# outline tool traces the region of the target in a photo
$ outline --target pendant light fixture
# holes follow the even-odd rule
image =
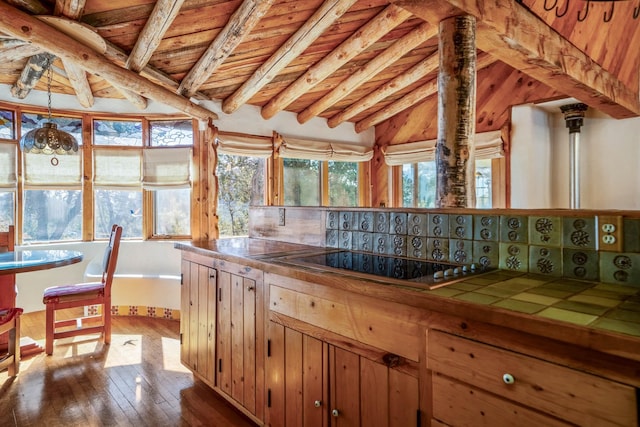
[[[42,126],[31,130],[21,137],[20,144],[21,150],[26,153],[40,153],[49,155],[53,155],[51,162],[52,166],[57,166],[59,162],[56,155],[73,154],[77,153],[78,149],[78,143],[74,136],[64,131],[57,129],[57,124],[52,122],[51,115],[51,81],[52,77],[51,62],[50,60],[44,65],[47,69],[47,84],[48,106],[48,121],[42,124]]]

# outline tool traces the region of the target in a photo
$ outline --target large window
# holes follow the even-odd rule
[[[330,206],[358,206],[358,163],[352,162],[328,161],[328,171],[329,191],[328,193]]]
[[[290,206],[319,206],[323,205],[334,206],[358,206],[358,182],[359,177],[358,170],[358,163],[354,162],[309,160],[303,159],[283,159],[283,176],[284,204]],[[324,181],[328,185],[321,185]]]
[[[244,156],[218,154],[218,163],[216,173],[218,177],[218,223],[220,237],[248,235],[249,206],[264,205],[264,191],[265,160],[261,158]]]

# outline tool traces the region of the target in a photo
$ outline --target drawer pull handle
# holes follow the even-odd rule
[[[315,400],[314,405],[317,408],[321,406],[322,402],[319,400]]]
[[[502,378],[505,384],[510,385],[515,383],[515,379],[511,374],[505,373]]]
[[[337,409],[333,409],[332,412],[331,411],[333,417],[338,417],[339,415],[339,411]]]

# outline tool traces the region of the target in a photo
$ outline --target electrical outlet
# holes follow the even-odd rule
[[[598,229],[599,249],[607,251],[611,251],[622,252],[623,248],[623,244],[622,240],[623,232],[622,228],[623,222],[622,216],[616,216],[604,215],[602,216],[598,216]]]
[[[285,226],[285,208],[279,208],[278,211],[278,225],[281,226]]]

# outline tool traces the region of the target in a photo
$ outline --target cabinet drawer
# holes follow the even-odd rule
[[[429,330],[427,342],[427,367],[433,371],[485,390],[511,400],[582,426],[607,426],[611,425],[634,426],[638,424],[636,393],[635,388],[596,376],[531,357],[435,330]],[[509,375],[514,381],[504,381],[503,375]],[[465,403],[461,399],[460,406]]]
[[[549,427],[567,427],[571,425],[538,412],[481,390],[467,384],[461,383],[435,372],[432,379],[433,416],[447,425],[456,426],[488,426]]]

